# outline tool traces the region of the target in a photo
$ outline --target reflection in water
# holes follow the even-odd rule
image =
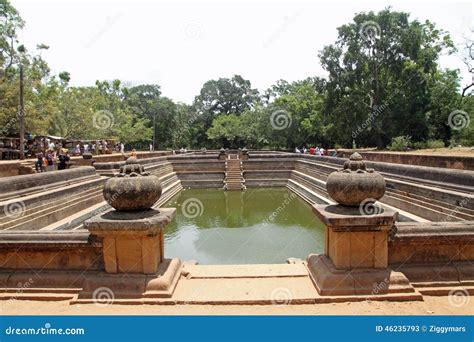
[[[250,188],[243,192],[237,191],[226,192],[220,189],[197,189],[183,190],[162,207],[177,207],[176,217],[167,228],[165,235],[165,257],[178,257],[184,260],[196,260],[201,264],[285,263],[288,257],[306,258],[310,253],[322,253],[324,248],[324,226],[315,215],[307,203],[285,188]],[[192,202],[202,203],[199,213],[191,215],[185,206]]]

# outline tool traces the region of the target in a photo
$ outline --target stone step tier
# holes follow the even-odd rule
[[[243,176],[242,164],[240,160],[237,155],[229,155],[229,158],[226,160],[225,167],[224,190],[245,190],[246,188],[245,184],[245,180]]]

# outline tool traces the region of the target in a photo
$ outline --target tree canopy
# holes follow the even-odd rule
[[[115,138],[123,142],[138,146],[147,146],[152,142],[157,148],[204,147],[290,148],[320,144],[326,147],[343,146],[368,146],[387,147],[399,136],[409,137],[414,146],[438,140],[447,146],[456,143],[474,145],[474,102],[471,87],[461,83],[458,70],[442,69],[439,65],[440,55],[456,53],[456,49],[448,33],[428,21],[411,20],[409,14],[388,8],[379,12],[365,12],[356,14],[351,22],[337,28],[337,41],[319,50],[319,61],[327,73],[327,78],[308,75],[307,79],[293,81],[279,80],[261,93],[252,86],[251,82],[240,75],[206,81],[191,104],[177,103],[162,94],[161,86],[157,84],[124,85],[120,80],[99,80],[93,85],[85,87],[70,86],[72,75],[65,70],[54,76],[40,52],[51,47],[41,43],[29,51],[17,38],[25,23],[16,9],[6,0],[0,0],[0,135],[18,135],[19,67],[23,67],[25,78],[26,130],[36,135],[48,134],[80,139]],[[462,54],[465,65],[472,71],[472,41],[467,40]]]

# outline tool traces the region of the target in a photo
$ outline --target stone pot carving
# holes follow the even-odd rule
[[[139,164],[137,158],[130,157],[120,169],[119,174],[112,178],[108,179],[104,186],[103,193],[105,200],[114,208],[119,211],[134,211],[145,210],[151,208],[161,196],[162,188],[159,178],[145,171],[143,166]]]
[[[326,185],[329,196],[340,204],[348,206],[359,206],[363,201],[368,199],[377,200],[381,198],[385,192],[385,181],[383,176],[371,169],[366,167],[365,163],[359,153],[355,152],[350,156],[350,160],[345,162],[343,169],[334,172],[329,175]]]

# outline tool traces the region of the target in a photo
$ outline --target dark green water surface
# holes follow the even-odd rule
[[[220,189],[191,189],[181,191],[162,207],[177,207],[176,217],[167,228],[165,235],[165,257],[178,257],[182,260],[195,260],[202,264],[239,264],[262,263],[285,263],[287,258],[294,257],[305,259],[310,253],[322,253],[324,248],[324,226],[312,211],[308,204],[286,188],[251,188],[244,191],[224,191]]]

